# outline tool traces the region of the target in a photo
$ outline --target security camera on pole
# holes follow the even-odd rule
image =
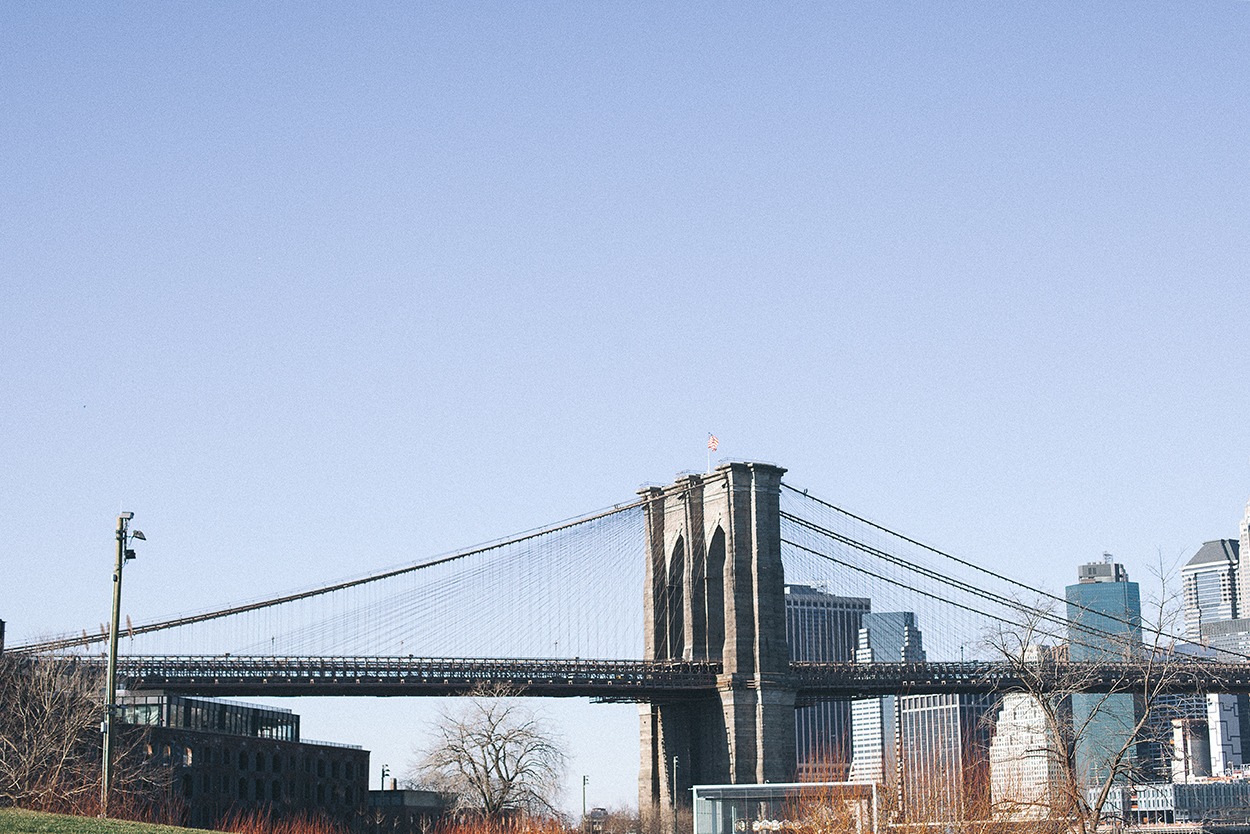
[[[124,512],[118,515],[116,534],[116,558],[113,576],[112,608],[105,696],[106,700],[103,727],[103,757],[100,816],[108,817],[108,805],[113,766],[114,715],[116,704],[117,683],[116,678],[122,578],[124,564],[135,557],[134,551],[127,546],[133,540],[147,540],[141,531],[128,532],[128,523],[133,517],[133,512]]]

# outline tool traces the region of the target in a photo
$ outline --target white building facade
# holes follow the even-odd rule
[[[1004,696],[988,753],[992,803],[995,815],[1014,820],[1050,818],[1054,798],[1060,795],[1065,782],[1062,765],[1057,754],[1056,734],[1047,719],[1041,704],[1029,694],[1012,693]]]

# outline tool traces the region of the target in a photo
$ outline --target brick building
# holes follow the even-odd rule
[[[183,824],[208,828],[231,816],[266,813],[279,817],[306,815],[322,817],[338,823],[352,824],[367,804],[369,752],[354,746],[301,740],[298,715],[288,710],[213,699],[156,693],[121,697],[118,719],[144,733],[135,752],[166,771],[171,799],[181,810]]]

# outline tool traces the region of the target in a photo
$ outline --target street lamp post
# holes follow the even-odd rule
[[[677,799],[679,756],[675,755],[672,758],[671,790],[672,820],[674,834],[678,833],[678,803]]]
[[[131,540],[146,540],[144,534],[137,530],[129,533],[128,525],[133,516],[133,512],[123,512],[118,515],[116,533],[116,558],[113,576],[112,606],[105,697],[106,701],[103,725],[103,754],[100,815],[108,817],[108,803],[113,767],[114,714],[116,705],[117,683],[116,679],[122,578],[124,564],[135,557],[134,551],[127,547]]]
[[[582,775],[582,827],[584,832],[588,828],[587,805],[587,795],[588,775]]]

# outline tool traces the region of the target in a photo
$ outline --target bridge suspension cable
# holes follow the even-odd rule
[[[1020,627],[1020,621],[994,614],[948,598],[876,572],[862,566],[783,538],[782,543],[840,566],[937,602],[996,622],[1013,629]],[[1034,615],[1041,619],[1054,621],[1066,627],[1070,625],[1067,621],[1058,619],[1043,610],[1015,604],[1012,600],[974,589],[969,589],[975,596]],[[842,543],[872,555],[878,555],[874,549],[860,543],[838,538]],[[1105,652],[1106,644],[1097,645],[1069,638],[1068,643]],[[1124,636],[1107,632],[1105,636],[1121,641]],[[1041,632],[1044,636],[1055,638],[1063,635],[1052,632]],[[1083,628],[1079,630],[1090,632],[1091,637],[1099,635],[1093,633],[1093,629]]]
[[[489,559],[545,541],[550,552],[552,540],[561,539],[564,556],[575,559],[578,549],[587,546],[567,537],[573,532],[591,530],[588,546],[599,546],[611,551],[635,549],[639,551],[634,560],[640,578],[642,569],[640,524],[642,500],[637,500],[426,560],[288,594],[127,627],[124,637],[132,641],[138,637],[192,628],[215,621],[265,618],[265,622],[252,624],[269,637],[230,649],[277,650],[275,632],[284,629],[306,648],[313,648],[318,636],[341,635],[360,626],[367,618],[376,638],[383,642],[401,630],[403,621],[457,592],[463,593],[475,584],[489,583]],[[393,600],[389,611],[384,604],[371,616],[336,601],[346,595],[368,593],[369,587],[393,584],[407,577],[442,570],[453,563],[472,563],[470,569],[448,574],[444,583],[428,583],[420,589],[409,587],[390,597],[407,597],[407,602]],[[107,629],[97,634],[86,633],[8,646],[6,650],[15,653],[34,653],[82,648],[108,640]],[[276,609],[310,604],[319,597],[330,600],[318,616],[306,617],[303,625],[294,629],[272,613]],[[513,586],[499,589],[501,599],[514,599],[522,588],[534,591],[533,584],[514,566]],[[577,581],[587,588],[598,586],[585,567],[580,577],[566,576],[563,581]],[[625,518],[624,533],[614,521]],[[375,594],[371,601],[377,603],[387,594]],[[575,649],[576,639],[569,639],[565,646]],[[397,638],[396,646],[403,647],[403,638]],[[566,573],[575,569],[566,564]],[[603,612],[612,607],[600,605]]]
[[[806,490],[799,490],[783,482],[782,488],[801,495],[806,499],[853,520],[858,523],[874,529],[960,565],[1039,597],[1048,599],[1053,602],[1072,606],[1084,612],[1096,614],[1104,619],[1130,627],[1141,626],[1115,614],[1094,611],[1079,603],[1071,601],[1040,588],[1022,582],[924,543],[809,494]]]
[[[124,636],[131,654],[288,656],[549,657],[620,659],[641,657],[642,586],[646,562],[643,498],[476,546],[306,590],[128,627]],[[783,483],[781,509],[783,560],[788,583],[809,582],[844,597],[861,611],[913,610],[921,618],[926,649],[953,659],[977,650],[990,623],[1003,635],[1028,623],[1037,637],[1105,650],[1108,641],[1122,645],[1129,635],[1141,635],[1142,624],[1099,612],[928,545]],[[10,646],[17,653],[83,648],[108,639],[104,631]],[[1144,629],[1159,640],[1181,639],[1150,622]],[[677,607],[677,585],[668,582],[669,608]],[[852,631],[842,641],[854,647],[856,634]],[[1087,618],[1063,616],[1076,611],[1091,615]]]
[[[782,519],[804,531],[871,556],[911,574],[931,581],[959,593],[983,600],[1032,621],[1037,635],[1105,651],[1108,640],[1123,645],[1127,634],[1144,633],[1157,648],[1185,642],[1183,636],[1173,632],[1162,622],[1135,622],[1123,617],[1097,611],[931,546],[783,483],[782,487],[793,501],[827,510],[864,532],[881,534],[947,561],[954,565],[1028,593],[1038,599],[1067,606],[1068,612],[1077,611],[1089,616],[1070,619],[1044,606],[993,591],[984,584],[958,578],[947,572],[920,564],[918,559],[898,555],[889,548],[870,545],[847,533],[840,533],[795,512],[782,511]],[[782,540],[789,546],[907,591],[1007,626],[1020,628],[1023,622],[955,602],[948,596],[925,591],[913,584],[889,577],[792,540]],[[1103,629],[1094,623],[1112,623],[1124,626],[1124,630]],[[1087,643],[1073,638],[1073,632],[1081,633],[1088,640],[1105,642]],[[1249,660],[1250,655],[1228,650],[1225,654]]]
[[[1073,622],[1048,610],[988,590],[938,572],[840,534],[783,511],[782,517],[833,540],[892,564],[973,596],[1069,630],[1077,630],[1091,637],[1118,638],[1123,636],[1078,622]],[[890,583],[972,612],[982,614],[1005,624],[1018,626],[1019,622],[1005,619],[925,592],[918,588],[888,578],[783,539],[783,542]]]

